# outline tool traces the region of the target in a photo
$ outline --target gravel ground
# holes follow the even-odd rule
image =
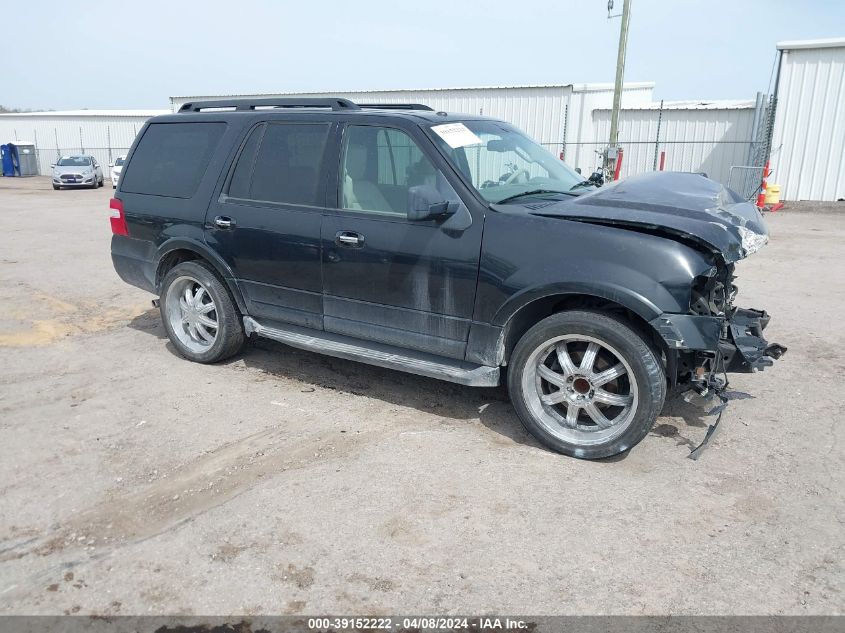
[[[669,401],[653,432],[628,455],[589,463],[549,453],[524,433],[502,389],[473,389],[293,350],[270,342],[258,342],[231,361],[213,367],[193,364],[176,357],[147,294],[120,282],[110,265],[107,199],[112,189],[53,192],[46,178],[0,180],[0,510],[0,614],[194,614],[319,613],[746,614],[840,614],[845,611],[843,429],[845,358],[843,258],[845,214],[786,211],[768,216],[773,238],[768,247],[739,266],[740,304],[772,312],[769,339],[789,346],[789,353],[765,373],[732,377],[733,398],[715,442],[696,463],[685,457],[704,435],[708,419],[677,397]]]

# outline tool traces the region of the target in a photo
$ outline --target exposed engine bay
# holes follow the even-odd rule
[[[732,372],[748,373],[763,370],[784,354],[787,348],[776,343],[768,343],[763,337],[763,331],[769,323],[770,317],[764,310],[748,309],[735,307],[734,302],[737,292],[735,269],[734,263],[712,268],[710,276],[700,276],[691,291],[690,312],[701,316],[718,317],[721,321],[718,349],[713,351],[696,351],[695,370],[690,378],[690,384],[701,393],[712,387],[712,376]]]

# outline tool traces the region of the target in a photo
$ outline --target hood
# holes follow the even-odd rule
[[[53,167],[53,173],[55,176],[59,176],[63,174],[84,174],[90,171],[93,171],[93,167],[91,165],[83,166],[60,166],[56,165],[58,166]]]
[[[665,234],[696,243],[707,250],[722,256],[727,263],[735,262],[758,250],[768,241],[768,232],[761,214],[755,205],[744,200],[734,192],[700,174],[681,172],[650,172],[625,179],[575,198],[546,205],[525,206],[533,215],[560,217],[583,222],[611,225],[646,230],[651,233]]]

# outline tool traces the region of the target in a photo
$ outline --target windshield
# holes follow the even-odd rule
[[[115,161],[114,166],[123,166],[125,159],[125,157],[118,157]]]
[[[497,121],[480,120],[436,125],[432,126],[435,140],[457,169],[463,173],[483,198],[493,204],[526,194],[559,193],[579,193],[586,190],[583,176],[569,167],[543,147],[511,125]]]
[[[75,157],[63,157],[58,161],[57,166],[90,166],[90,159],[86,157],[77,156]]]

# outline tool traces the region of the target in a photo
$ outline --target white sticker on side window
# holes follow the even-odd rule
[[[471,145],[481,144],[483,141],[470,130],[463,123],[452,123],[433,126],[431,129],[443,139],[451,148],[458,148]]]

